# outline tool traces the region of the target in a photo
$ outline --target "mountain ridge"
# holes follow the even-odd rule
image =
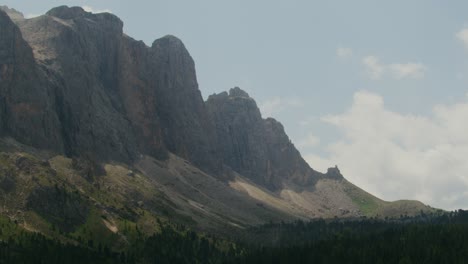
[[[79,7],[60,6],[52,9],[44,15],[30,19],[21,19],[10,9],[0,7],[0,34],[5,37],[0,40],[0,133],[1,170],[0,191],[8,205],[0,212],[19,221],[25,227],[48,234],[55,234],[47,228],[51,225],[63,227],[65,219],[73,222],[74,229],[62,232],[82,235],[83,229],[93,228],[123,243],[122,225],[127,222],[145,226],[149,233],[155,231],[151,224],[160,218],[176,221],[209,232],[226,232],[272,221],[288,221],[321,217],[348,217],[413,215],[435,210],[416,202],[403,202],[398,206],[380,200],[348,182],[337,168],[331,168],[325,173],[316,172],[306,163],[285,132],[282,124],[272,118],[263,119],[254,99],[238,87],[203,99],[196,78],[195,63],[181,40],[170,35],[155,40],[150,47],[123,34],[123,21],[111,14],[92,14]],[[53,205],[55,198],[62,203],[63,210]],[[76,214],[77,208],[83,208],[84,215]],[[13,13],[17,17],[13,20],[8,16]]]

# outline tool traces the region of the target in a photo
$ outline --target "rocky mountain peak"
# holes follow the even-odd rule
[[[55,7],[47,12],[46,15],[64,20],[69,20],[78,21],[81,23],[86,23],[90,25],[89,23],[96,24],[90,26],[94,27],[100,27],[112,33],[115,32],[122,34],[123,22],[116,16],[110,13],[100,13],[94,14],[86,11],[81,7],[76,6],[70,7],[64,5],[64,6]]]
[[[165,63],[159,67],[167,68],[166,71],[172,74],[185,75],[187,82],[190,78],[191,83],[187,83],[184,85],[186,89],[196,89],[198,92],[198,85],[196,81],[195,66],[194,62],[185,46],[179,38],[171,35],[167,35],[154,41],[151,47],[151,59],[152,61]],[[175,82],[170,85],[174,88],[181,87],[181,82]],[[170,80],[166,78],[168,82]]]
[[[155,40],[152,45],[152,48],[160,47],[167,48],[172,47],[170,48],[181,49],[179,48],[185,49],[185,46],[181,40],[175,36],[171,35],[166,35],[156,40]]]
[[[339,169],[338,166],[335,165],[335,167],[332,167],[328,168],[326,175],[329,178],[339,179],[343,179],[344,178]]]
[[[68,20],[86,16],[88,13],[83,8],[75,6],[76,7],[69,7],[64,5],[57,7],[53,8],[46,13],[46,15],[53,16],[58,18]]]
[[[229,90],[229,96],[232,97],[241,97],[250,98],[249,94],[243,90],[238,87],[234,87]]]
[[[312,184],[323,175],[312,170],[302,158],[286,134],[282,125],[273,118],[263,119],[255,101],[244,91],[238,87],[234,87],[227,92],[211,95],[205,103],[215,125],[217,134],[217,146],[225,164],[226,164],[239,173],[248,177],[253,181],[272,190],[281,189],[284,184],[297,184],[303,186]]]
[[[9,8],[8,6],[0,6],[0,10],[4,11],[10,18],[11,20],[16,21],[20,21],[25,19],[23,13],[20,12],[13,8]]]
[[[214,129],[209,119],[201,93],[198,87],[195,68],[195,63],[181,40],[171,35],[168,35],[154,41],[149,51],[148,63],[151,70],[149,72],[150,78],[150,87],[155,90],[156,111],[158,114],[161,125],[165,128],[162,132],[164,143],[168,150],[192,162],[205,170],[212,171],[216,171],[220,164],[217,160],[215,153],[212,139],[214,138]]]

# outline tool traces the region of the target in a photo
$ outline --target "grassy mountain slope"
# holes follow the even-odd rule
[[[422,211],[429,212],[435,210],[418,202],[409,201],[385,202],[367,193],[345,180],[322,179],[312,188],[307,189],[291,186],[278,192],[272,192],[253,183],[240,175],[236,175],[227,184],[203,172],[184,160],[172,154],[167,161],[163,162],[147,157],[143,157],[131,167],[120,163],[96,164],[89,160],[68,158],[63,156],[54,156],[20,144],[10,139],[2,139],[0,146],[0,214],[12,219],[28,230],[40,232],[48,236],[66,241],[82,241],[92,240],[117,249],[125,247],[138,233],[151,234],[159,231],[158,221],[182,224],[204,232],[229,235],[245,228],[269,222],[290,221],[297,219],[368,216],[393,217],[418,214]]]

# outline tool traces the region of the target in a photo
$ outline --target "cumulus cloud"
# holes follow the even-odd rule
[[[340,58],[347,58],[352,56],[353,54],[353,52],[351,48],[347,48],[341,47],[339,48],[337,48],[336,52],[336,56]]]
[[[84,5],[86,6],[82,6],[83,10],[87,11],[85,12],[98,13],[112,13],[112,11],[108,9],[96,9],[90,6]]]
[[[380,79],[384,71],[384,65],[383,65],[380,63],[378,58],[374,56],[368,56],[364,58],[363,59],[362,61],[366,68],[366,70],[370,78],[376,80]]]
[[[463,28],[465,29],[460,30],[456,35],[457,38],[462,41],[466,48],[468,49],[468,28]]]
[[[312,167],[322,170],[337,164],[346,178],[368,191],[388,200],[404,199],[417,199],[433,206],[447,209],[468,208],[468,163],[466,159],[468,155],[468,109],[468,97],[459,103],[448,105],[436,105],[429,116],[423,116],[393,112],[385,107],[383,98],[376,94],[364,91],[355,93],[352,106],[345,112],[341,114],[322,117],[322,121],[334,126],[343,133],[343,138],[328,145],[327,150],[329,156],[306,155],[305,157]]]
[[[376,80],[381,79],[386,72],[390,73],[393,78],[398,79],[410,78],[417,79],[423,78],[427,69],[425,65],[421,63],[411,63],[413,62],[403,63],[384,64],[375,56],[367,56],[363,58],[362,62],[364,65],[369,78]]]
[[[424,77],[426,68],[423,64],[419,63],[406,63],[404,64],[391,64],[388,66],[390,71],[394,74],[393,75],[396,79],[411,78],[419,79]]]
[[[262,102],[259,106],[260,109],[263,117],[271,117],[275,114],[292,107],[302,107],[303,105],[302,101],[300,99],[296,98],[285,98],[276,97],[269,99],[266,101]]]

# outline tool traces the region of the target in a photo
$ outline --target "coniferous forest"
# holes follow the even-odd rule
[[[119,252],[109,249],[106,245],[96,244],[90,240],[80,244],[76,244],[50,239],[40,234],[25,231],[13,222],[6,220],[2,221],[0,227],[0,263],[465,263],[468,258],[468,211],[458,211],[435,216],[422,214],[417,217],[402,217],[395,219],[316,220],[311,222],[273,223],[250,229],[229,240],[194,232],[183,227],[163,224],[159,233],[146,237],[142,233],[131,246]]]

